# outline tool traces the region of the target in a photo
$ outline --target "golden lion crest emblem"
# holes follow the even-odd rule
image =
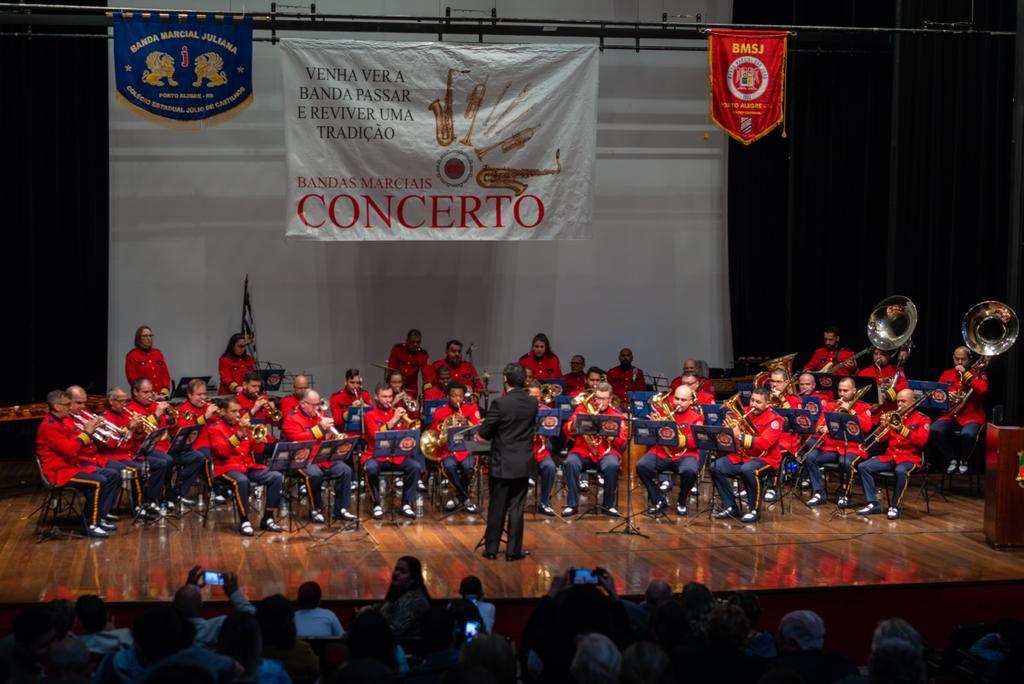
[[[167,84],[173,86],[178,84],[173,78],[175,70],[175,63],[173,58],[169,54],[159,51],[153,51],[148,54],[146,58],[146,64],[148,68],[144,72],[142,78],[143,82],[155,86],[161,87],[165,85],[163,79],[167,78]]]
[[[223,60],[220,55],[214,52],[208,52],[198,56],[195,60],[195,67],[194,72],[196,76],[196,80],[191,84],[194,86],[201,86],[205,78],[207,81],[207,87],[216,87],[227,83],[227,78],[223,70]]]

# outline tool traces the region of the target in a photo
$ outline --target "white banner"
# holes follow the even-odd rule
[[[589,238],[595,157],[598,54],[596,47],[577,45],[474,45],[286,39],[281,41],[288,176],[287,236],[317,240],[501,240]]]

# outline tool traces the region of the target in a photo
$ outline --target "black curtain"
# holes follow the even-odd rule
[[[969,306],[982,299],[1006,299],[1006,247],[1009,234],[1010,130],[1014,46],[1012,37],[845,34],[798,34],[790,43],[786,139],[775,133],[749,146],[729,142],[729,259],[734,348],[737,356],[774,356],[800,350],[799,364],[820,341],[823,327],[839,325],[844,345],[857,350],[866,346],[865,323],[872,306],[889,294],[905,294],[918,305],[920,320],[909,376],[929,380],[949,365],[952,348],[960,343],[959,322]],[[782,9],[776,3],[736,0],[734,7],[735,22],[806,25],[923,27],[925,20],[950,22],[970,19],[970,2],[903,1],[899,18],[889,3],[843,2],[794,2]],[[975,3],[975,28],[1013,31],[1014,4],[993,1]],[[993,366],[993,397],[998,403],[1001,390],[998,360]]]
[[[103,392],[106,380],[109,230],[108,225],[108,41],[101,38],[49,38],[37,27],[32,38],[0,36],[0,89],[5,103],[0,108],[0,130],[7,131],[4,156],[9,184],[4,193],[6,257],[1,272],[3,308],[7,322],[4,346],[5,381],[0,384],[0,406],[42,401],[50,389],[79,383],[92,392]],[[36,424],[21,421],[1,424],[4,448],[0,458],[25,458],[21,448]]]

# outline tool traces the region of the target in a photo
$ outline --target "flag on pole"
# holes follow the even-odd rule
[[[240,332],[247,338],[250,352],[257,366],[259,362],[256,343],[255,326],[251,297],[249,289],[249,283],[248,274],[246,274],[244,284],[242,315]]]

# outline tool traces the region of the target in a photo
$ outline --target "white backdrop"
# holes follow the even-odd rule
[[[313,373],[321,389],[338,385],[347,367],[361,367],[369,384],[378,379],[367,364],[381,361],[411,326],[421,329],[432,360],[440,356],[448,337],[479,345],[475,360],[479,370],[494,369],[526,352],[533,334],[546,331],[566,370],[570,355],[582,352],[590,365],[614,366],[620,347],[632,347],[638,367],[674,377],[686,355],[704,358],[715,367],[731,360],[725,218],[726,138],[707,122],[707,52],[607,50],[600,57],[596,188],[592,240],[580,242],[410,244],[297,242],[284,239],[285,192],[281,69],[277,46],[258,42],[254,49],[254,104],[237,118],[209,130],[194,132],[163,129],[129,115],[110,96],[111,241],[108,380],[124,384],[123,360],[138,324],[152,325],[174,377],[212,373],[230,334],[239,329],[243,276],[250,274],[261,359]],[[524,0],[498,3],[498,16],[637,20],[660,21],[663,8],[671,14],[704,13],[707,21],[729,21],[731,2],[571,0],[556,3]],[[438,15],[435,0],[389,2],[320,0],[317,12]],[[218,2],[171,3],[177,8],[213,11],[231,8]],[[456,6],[489,9],[494,3],[462,0]],[[423,40],[426,36],[372,36],[376,39]]]

